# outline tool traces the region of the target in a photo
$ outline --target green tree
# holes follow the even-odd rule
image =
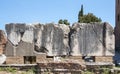
[[[96,17],[93,13],[84,14],[83,9],[83,5],[81,5],[81,9],[79,13],[78,14],[78,22],[80,23],[84,23],[97,22],[102,22],[101,18]]]
[[[69,25],[70,25],[70,24],[67,19],[64,19],[63,23],[64,21],[64,24]]]
[[[82,18],[84,14],[83,5],[81,5],[81,10],[79,11],[78,18],[78,22],[80,22],[81,16]]]
[[[70,25],[70,24],[67,19],[62,20],[61,18],[58,22],[60,24]]]
[[[60,24],[64,24],[63,20],[61,19],[57,22]]]
[[[101,22],[102,21],[101,18],[96,17],[93,13],[89,13],[87,14],[82,17],[81,17],[80,21],[81,19],[80,23],[84,23],[97,22]]]

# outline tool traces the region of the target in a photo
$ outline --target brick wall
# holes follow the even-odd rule
[[[111,56],[96,56],[95,58],[95,62],[113,62],[113,57]]]
[[[17,56],[13,57],[7,57],[6,64],[24,64],[24,57],[22,56]],[[95,56],[95,62],[111,62],[112,64],[113,61],[113,57],[111,56]],[[54,60],[54,58],[49,58],[45,56],[47,55],[42,55],[42,54],[38,56],[36,56],[36,63],[42,62],[46,63],[45,62],[47,63],[48,62],[53,62]],[[71,57],[62,58],[63,60],[61,61],[65,61],[66,60],[76,62],[85,63],[85,62],[82,58],[82,56],[69,56]]]
[[[14,57],[7,57],[6,62],[6,64],[24,64],[24,58],[21,56],[16,56]]]

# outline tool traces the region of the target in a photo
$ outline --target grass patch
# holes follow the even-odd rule
[[[17,68],[10,67],[6,67],[4,68],[0,68],[0,71],[2,71],[6,72],[10,74],[35,74],[35,70],[36,72],[35,68],[32,68],[25,71],[16,69]]]

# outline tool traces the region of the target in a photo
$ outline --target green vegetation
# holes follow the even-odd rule
[[[27,71],[23,73],[27,74],[35,74],[34,70],[35,72],[35,69],[33,68],[31,69],[30,69]]]
[[[109,74],[110,70],[109,68],[102,68],[103,72],[103,74]]]
[[[62,20],[61,18],[58,22],[60,24],[70,25],[70,24],[67,19]]]
[[[7,68],[0,68],[0,71],[5,71],[9,73],[16,74],[17,70],[15,68],[9,67],[5,67]]]
[[[81,9],[78,14],[78,22],[80,23],[84,23],[97,22],[102,22],[101,18],[96,17],[93,13],[84,14],[84,12],[83,5],[81,5]]]
[[[25,71],[21,71],[15,68],[11,67],[6,67],[4,68],[0,68],[0,71],[6,72],[10,74],[35,74],[35,69],[33,68],[29,69]]]
[[[84,74],[94,74],[94,72],[91,72],[87,70],[87,71],[81,73]]]
[[[102,22],[101,18],[99,18],[92,13],[90,13],[84,14],[84,10],[83,5],[81,5],[81,9],[78,14],[78,22],[81,23],[85,23],[98,22]],[[63,24],[70,25],[70,24],[67,19],[62,20],[61,18],[58,22],[59,24]]]
[[[81,5],[81,10],[79,11],[78,18],[78,22],[80,22],[81,18],[81,16],[82,18],[84,14],[82,13],[84,13],[83,9],[83,5]]]
[[[1,71],[4,71],[5,73],[9,73],[9,74],[35,74],[36,70],[35,68],[31,68],[27,70],[20,70],[16,68],[13,68],[13,67],[6,67],[4,68],[4,67],[3,68],[0,68],[0,73]],[[99,68],[95,68],[95,69],[87,69],[80,72],[80,74],[110,74],[111,68],[107,68],[107,67],[99,67]],[[44,73],[44,74],[50,74],[55,72],[52,72],[53,71],[53,69],[50,69],[49,68],[47,69],[47,68],[42,73]],[[115,74],[119,74],[119,72],[114,72]],[[76,74],[75,72],[71,74]],[[78,74],[78,73],[77,74]]]

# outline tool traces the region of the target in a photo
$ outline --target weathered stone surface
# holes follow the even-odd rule
[[[71,55],[75,56],[82,55],[87,56],[85,55],[92,56],[107,56],[105,55],[113,56],[114,54],[114,39],[113,28],[107,23],[87,23],[89,24],[85,23],[75,23],[72,27],[71,33],[70,35],[70,39]]]
[[[5,45],[0,45],[0,54],[3,54],[5,50]]]
[[[3,54],[4,50],[5,52],[5,47],[7,40],[7,38],[4,31],[2,30],[0,30],[0,54]]]
[[[0,54],[0,64],[3,64],[6,60],[6,56],[4,54]]]
[[[34,30],[33,32],[34,28],[34,27],[30,25],[26,25],[26,28],[24,33],[22,37],[22,41],[30,43],[35,43],[33,42],[34,38]]]
[[[64,44],[64,50],[66,50],[68,56],[70,51],[69,42],[69,36],[70,30],[70,26],[62,24],[57,25],[63,30],[64,36],[63,42]]]
[[[14,56],[28,56],[37,55],[41,53],[48,53],[46,54],[50,56],[57,55],[64,55],[68,54],[69,50],[69,39],[68,35],[70,31],[70,30],[69,26],[67,26],[63,24],[57,25],[51,23],[49,24],[44,25],[38,24],[31,25],[21,24],[15,24],[11,23],[13,24],[7,24],[6,26],[6,30],[8,37],[9,43],[13,43],[11,44],[7,44],[7,51],[9,51],[10,50],[9,48],[13,49],[14,50],[13,54],[12,51],[8,53],[8,52],[5,53],[8,55],[14,54]],[[13,47],[15,47],[15,51],[14,49]]]
[[[7,40],[7,38],[4,31],[2,30],[0,30],[0,44],[2,45],[6,44]]]
[[[16,24],[12,23],[8,24],[6,24],[5,28],[7,33],[8,39],[13,45],[18,45],[18,41],[19,43],[25,31],[26,25],[25,24],[21,24],[17,23]]]
[[[6,58],[6,56],[4,54],[6,44],[7,40],[7,38],[4,31],[2,30],[0,30],[0,64],[3,64],[5,62]]]
[[[17,24],[10,23],[12,24],[6,24],[6,30],[8,37],[8,38],[11,42],[12,43],[14,44],[12,45],[18,45],[18,44],[20,41],[21,40],[25,42],[27,42],[32,43],[34,38],[34,32],[33,34],[34,30],[33,32],[34,28],[34,27],[30,25],[23,24],[15,23]]]
[[[12,44],[9,40],[6,45],[6,46],[5,50],[6,48],[5,52],[6,56],[15,56],[16,52],[15,54],[15,46],[13,45]]]
[[[34,46],[34,41],[33,43],[34,39],[34,27],[31,25],[22,24],[18,23],[15,24],[13,23],[9,24],[6,24],[6,30],[8,38],[8,42],[6,48],[6,55],[9,56],[26,56],[24,55],[28,56],[26,55],[30,56],[31,54],[31,57],[33,52]]]
[[[21,41],[17,47],[16,47],[15,51],[16,55],[14,56],[33,56],[34,44],[33,43],[29,43]]]
[[[19,56],[37,56],[41,54],[41,53],[45,53],[49,56],[59,55],[63,55],[82,56],[87,56],[85,55],[94,56],[113,56],[114,54],[114,39],[113,28],[107,23],[75,23],[72,27],[62,24],[54,25],[56,24],[50,23],[45,25],[41,24],[25,25],[27,24],[7,24],[6,26],[6,30],[8,38],[8,42],[6,48],[6,55]]]
[[[44,25],[39,25],[41,24],[37,25],[35,26],[37,26],[35,30],[35,51],[39,53],[43,52],[47,52],[47,55],[51,56],[56,55],[66,55],[67,53],[67,51],[69,47],[68,42],[68,38],[67,39],[68,36],[66,38],[67,40],[64,40],[65,36],[65,34],[63,33],[67,32],[66,36],[67,35],[68,35],[69,30],[69,26],[67,29],[68,29],[68,33],[65,28],[63,32],[62,28],[62,24],[60,28],[60,24],[59,26],[57,25],[55,25],[51,23],[50,24]]]
[[[114,56],[115,52],[115,37],[113,33],[114,33],[114,32],[113,28],[109,25],[107,24],[109,23],[105,23],[106,27],[106,38],[105,36],[106,48],[105,55],[108,56]]]

